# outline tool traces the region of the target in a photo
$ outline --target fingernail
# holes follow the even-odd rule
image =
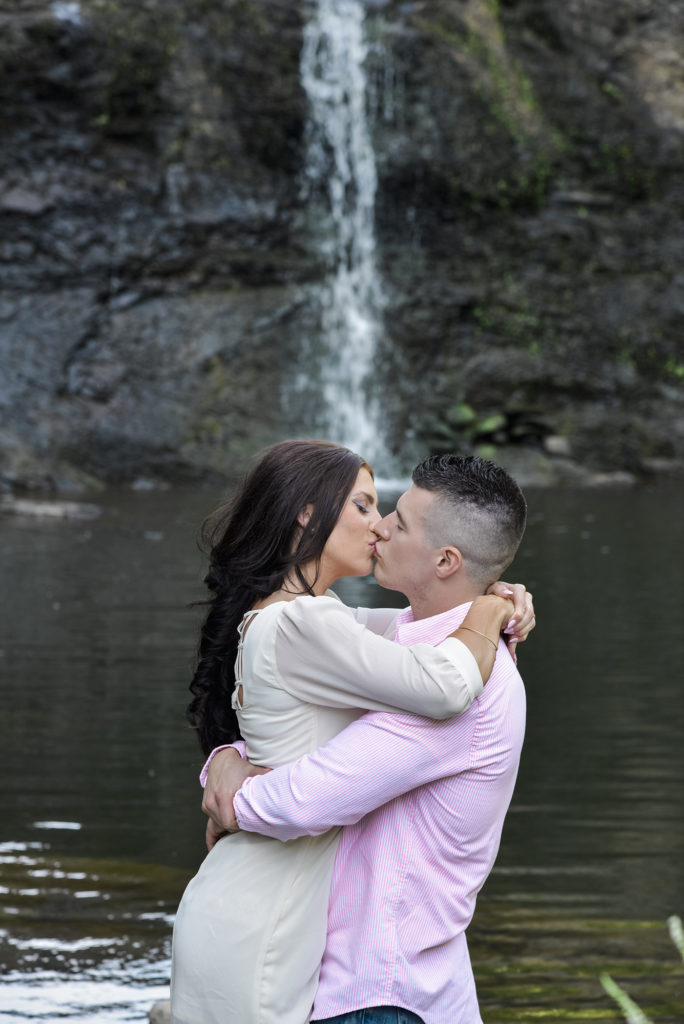
[[[512,596],[513,595],[513,591],[509,589],[507,589],[503,591],[504,595],[508,596]]]
[[[513,630],[517,622],[517,620],[514,616],[509,622],[505,628],[504,632],[509,632]]]

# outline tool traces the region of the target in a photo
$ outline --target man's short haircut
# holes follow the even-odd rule
[[[492,462],[478,457],[446,454],[428,457],[412,473],[413,484],[438,496],[423,523],[426,542],[436,548],[454,546],[460,550],[469,581],[485,588],[498,579],[513,559],[525,529],[527,510],[525,498],[518,484],[506,471]]]

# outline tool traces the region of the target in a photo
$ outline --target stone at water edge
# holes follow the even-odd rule
[[[148,1015],[150,1024],[170,1024],[170,1000],[164,999],[154,1003]]]

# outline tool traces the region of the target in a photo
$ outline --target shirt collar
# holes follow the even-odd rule
[[[403,646],[410,646],[416,643],[428,643],[432,645],[439,644],[451,633],[460,626],[468,611],[472,602],[467,602],[442,613],[422,619],[416,620],[410,607],[401,612],[398,616],[396,622],[396,642]]]

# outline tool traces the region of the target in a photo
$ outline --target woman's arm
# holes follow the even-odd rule
[[[525,641],[536,624],[532,595],[523,584],[517,583],[513,584],[498,580],[488,588],[487,593],[510,599],[513,603],[513,614],[503,630],[509,651],[513,654],[518,643]],[[402,609],[396,608],[373,608],[360,607],[352,609],[358,622],[375,633],[393,639],[391,632]]]
[[[503,581],[498,581],[489,587],[486,593],[510,598],[514,604],[514,612],[510,621],[503,630],[509,652],[517,663],[516,649],[519,642],[524,642],[535,627],[536,623],[532,594],[527,590],[523,584],[509,584]]]
[[[372,632],[390,639],[394,639],[396,628],[396,620],[402,609],[396,608],[378,608],[358,607],[352,609],[355,617],[359,623]]]
[[[491,594],[475,598],[461,626],[451,635],[465,644],[476,659],[484,684],[492,671],[498,650],[501,631],[512,616],[514,607],[511,600]]]
[[[426,644],[405,647],[369,632],[358,623],[351,612],[338,602],[324,598],[299,598],[285,607],[278,621],[275,648],[276,669],[281,687],[306,702],[334,707],[353,707],[370,710],[406,711],[438,719],[448,718],[465,710],[478,695],[493,666],[495,651],[492,641],[461,627],[461,631],[436,647]],[[485,634],[488,629],[494,637],[511,616],[512,605],[506,599],[490,596],[477,599],[477,605],[462,624]]]

